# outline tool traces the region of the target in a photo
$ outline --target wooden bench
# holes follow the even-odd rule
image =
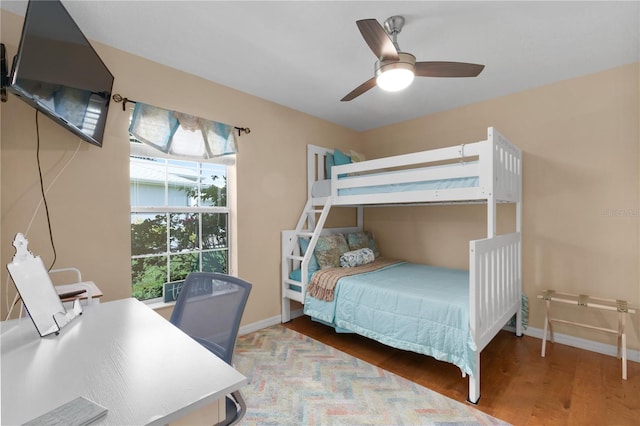
[[[626,338],[625,326],[626,320],[626,315],[636,313],[635,309],[629,307],[626,301],[622,300],[606,299],[584,295],[576,295],[557,292],[553,290],[548,290],[537,297],[544,300],[546,305],[546,310],[544,332],[542,343],[541,356],[545,357],[546,344],[547,338],[547,330],[549,330],[550,341],[554,342],[552,322],[562,323],[596,330],[617,335],[617,355],[618,359],[622,359],[622,379],[627,380],[627,361]],[[613,329],[607,328],[555,318],[551,316],[551,302],[558,302],[576,305],[587,308],[592,308],[618,312],[618,329]]]

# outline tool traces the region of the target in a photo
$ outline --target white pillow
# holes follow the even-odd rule
[[[364,154],[357,152],[353,150],[350,150],[350,155],[352,162],[356,162],[365,161],[366,159]]]

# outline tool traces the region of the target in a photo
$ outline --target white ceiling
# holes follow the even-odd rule
[[[341,125],[361,131],[477,102],[626,64],[640,61],[640,1],[561,2],[481,1],[82,1],[62,0],[69,12],[88,38]],[[477,78],[417,78],[407,90],[388,94],[376,87],[350,102],[339,102],[343,96],[372,76],[375,58],[357,29],[356,20],[375,17],[381,23],[391,15],[403,15],[407,22],[397,41],[403,51],[413,53],[419,62],[433,60],[485,63],[485,70]],[[13,1],[2,0],[0,8],[24,15],[27,0]]]

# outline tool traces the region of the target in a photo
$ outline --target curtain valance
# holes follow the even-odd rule
[[[129,131],[136,139],[157,149],[167,154],[194,159],[207,159],[236,153],[237,149],[234,131],[234,126],[216,122],[187,114],[169,110],[136,102],[130,126]]]

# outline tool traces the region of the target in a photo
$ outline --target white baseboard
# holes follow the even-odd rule
[[[275,316],[257,322],[245,325],[240,327],[239,331],[239,335],[243,335],[251,333],[261,329],[275,325],[281,323],[281,316]]]
[[[281,323],[281,316],[277,315],[260,321],[245,325],[240,327],[239,331],[239,335],[243,335],[251,333],[261,329],[275,325]],[[291,319],[296,318],[303,315],[303,309],[299,309],[291,312]]]
[[[598,353],[616,357],[617,355],[617,347],[612,345],[572,336],[559,333],[554,333],[555,342],[561,344]],[[281,323],[281,316],[274,316],[264,320],[240,327],[239,334],[243,335],[271,326]],[[525,330],[524,334],[531,337],[542,339],[544,331],[537,328],[529,327]],[[632,349],[627,349],[627,357],[629,361],[640,362],[640,351]],[[303,315],[302,308],[291,312],[291,318],[296,318]],[[515,332],[515,328],[511,327],[505,327],[505,329]]]
[[[615,357],[617,356],[617,347],[613,345],[567,335],[554,332],[554,338],[555,342],[569,346],[590,351]],[[525,335],[537,338],[542,340],[544,333],[544,329],[529,327],[524,332]],[[627,348],[627,359],[630,361],[640,362],[640,351]]]

